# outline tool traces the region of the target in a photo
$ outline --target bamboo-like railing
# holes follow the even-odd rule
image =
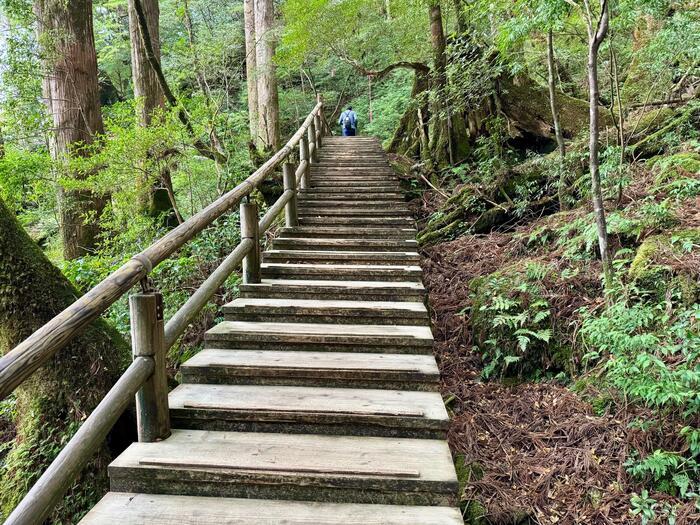
[[[301,126],[286,144],[246,180],[131,259],[0,359],[0,400],[8,395],[137,283],[144,282],[144,292],[129,296],[133,362],[8,518],[6,525],[41,525],[100,445],[121,414],[135,397],[139,441],[151,442],[166,438],[170,433],[165,362],[165,355],[224,282],[243,263],[243,282],[260,282],[260,239],[284,209],[286,226],[297,226],[297,189],[308,188],[311,165],[317,162],[324,130],[330,130],[323,116],[323,104],[321,98]],[[163,319],[162,295],[148,290],[145,279],[154,267],[169,257],[217,219],[239,204],[241,216],[241,242],[167,323]],[[257,205],[242,200],[281,165],[283,169],[284,192],[262,218],[258,219]],[[299,147],[298,164],[294,169],[292,158],[295,147]]]

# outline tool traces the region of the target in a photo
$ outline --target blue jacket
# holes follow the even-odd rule
[[[349,116],[351,123],[352,128],[355,129],[357,128],[357,116],[355,112],[350,110],[346,110],[341,114],[338,122],[340,125],[344,127],[344,123],[346,116]]]

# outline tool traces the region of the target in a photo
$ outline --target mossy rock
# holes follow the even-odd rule
[[[696,244],[700,244],[700,229],[687,229],[689,230],[673,231],[648,237],[639,247],[629,269],[629,277],[633,280],[637,280],[644,279],[653,268],[659,264],[655,258],[664,250],[679,251],[678,245],[683,245],[684,241]]]
[[[667,151],[675,142],[684,140],[684,129],[696,128],[700,122],[700,103],[690,103],[681,109],[664,108],[651,111],[641,117],[639,123],[636,127],[638,136],[630,141],[631,151],[638,158],[649,158]]]
[[[640,245],[628,271],[628,277],[639,285],[657,293],[660,297],[666,294],[669,289],[674,289],[678,291],[684,304],[695,302],[700,294],[700,284],[695,276],[682,273],[674,273],[670,266],[665,264],[663,259],[671,254],[682,257],[685,252],[684,245],[700,245],[700,229],[688,229],[690,230],[673,231],[649,237]]]
[[[684,177],[700,175],[700,153],[694,152],[683,152],[668,156],[660,156],[655,158],[650,162],[652,169],[657,170],[658,174],[655,180],[655,184],[657,185]]]

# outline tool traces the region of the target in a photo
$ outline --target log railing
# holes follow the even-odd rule
[[[317,163],[324,130],[330,130],[323,114],[323,104],[320,97],[318,103],[288,142],[245,181],[135,256],[0,359],[0,399],[3,399],[136,284],[141,281],[144,292],[129,296],[133,362],[4,523],[11,525],[41,525],[103,441],[121,414],[135,397],[139,441],[150,442],[166,439],[170,433],[165,357],[168,351],[230,275],[243,263],[243,282],[250,283],[260,282],[260,239],[284,210],[286,226],[297,226],[297,189],[307,189],[309,182],[311,165]],[[222,215],[230,211],[240,203],[241,241],[229,255],[168,322],[164,324],[162,295],[149,289],[146,278],[153,268],[169,257]],[[283,171],[284,193],[259,220],[257,205],[248,199],[251,192],[281,166]],[[296,168],[293,154],[297,146],[299,153]]]

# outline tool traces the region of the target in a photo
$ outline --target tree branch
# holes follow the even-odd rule
[[[378,80],[382,79],[390,73],[397,69],[412,69],[417,72],[426,74],[430,72],[430,68],[425,64],[421,62],[401,61],[392,64],[380,70],[372,70],[368,69],[358,61],[349,57],[332,46],[331,47],[334,52],[340,59],[353,67],[363,75]]]
[[[159,61],[155,54],[149,30],[147,21],[141,0],[134,0],[134,9],[137,16],[139,31],[144,47],[148,61],[155,74],[164,96],[169,106],[176,110],[178,118],[185,128],[190,136],[193,140],[193,144],[200,154],[217,162],[226,163],[226,157],[211,148],[207,147],[201,140],[197,138],[189,118],[184,110],[178,103],[165,78]]]

